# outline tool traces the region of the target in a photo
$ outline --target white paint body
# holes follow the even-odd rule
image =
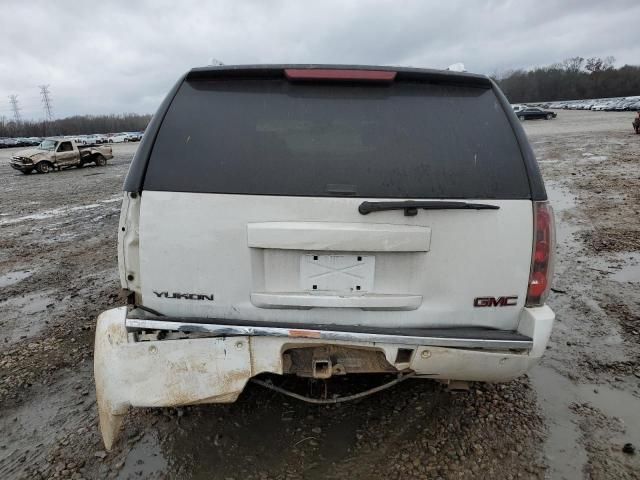
[[[364,215],[358,214],[358,204],[367,199],[203,194],[146,191],[135,201],[140,204],[138,244],[121,254],[124,271],[131,271],[135,279],[132,286],[122,274],[124,287],[139,292],[142,304],[170,316],[280,322],[350,324],[388,327],[397,325],[428,327],[479,326],[515,330],[524,304],[529,275],[532,243],[532,203],[526,200],[492,201],[500,210],[420,210],[416,216],[404,216],[402,210],[377,212]],[[308,255],[372,256],[376,270],[365,281],[371,283],[367,291],[348,291],[336,280],[334,289],[311,290],[301,276],[301,259]],[[518,296],[517,306],[504,308],[474,308],[473,299],[482,296]],[[158,297],[154,292],[214,294],[213,302]],[[380,295],[386,296],[391,314],[380,301]],[[275,304],[265,305],[265,298],[274,298]],[[324,299],[320,307],[315,297]]]
[[[283,351],[294,346],[334,344],[381,350],[388,362],[399,370],[410,368],[422,377],[448,380],[506,381],[521,375],[538,362],[546,348],[555,315],[548,307],[524,308],[533,244],[532,202],[527,200],[483,200],[501,208],[497,210],[419,210],[416,216],[404,216],[402,209],[361,215],[357,209],[363,198],[255,196],[143,191],[142,195],[124,194],[118,242],[120,276],[123,287],[135,292],[138,303],[171,317],[300,324],[326,324],[377,327],[487,327],[521,333],[533,339],[530,350],[498,350],[286,337],[242,336],[139,342],[125,329],[126,308],[113,309],[100,315],[96,332],[95,373],[102,432],[107,448],[111,447],[123,415],[129,407],[162,406],[235,401],[250,378],[264,372],[283,374]],[[474,308],[475,297],[517,296],[516,306]],[[399,348],[412,348],[411,358],[403,364],[396,363]],[[213,295],[214,299],[170,298],[175,293]]]

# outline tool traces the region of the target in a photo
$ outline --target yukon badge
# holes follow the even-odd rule
[[[174,292],[170,294],[166,291],[158,292],[157,290],[152,292],[159,298],[175,299],[198,300],[205,300],[214,301],[214,295],[212,294],[209,295],[192,293],[182,293]]]
[[[473,303],[474,307],[497,307],[514,306],[517,304],[518,296],[502,296],[500,297],[476,297]]]

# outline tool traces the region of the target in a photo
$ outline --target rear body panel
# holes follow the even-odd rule
[[[421,211],[414,217],[403,216],[402,211],[378,212],[364,216],[358,213],[358,205],[365,199],[343,198],[293,198],[289,197],[148,192],[142,194],[140,217],[140,275],[142,304],[166,315],[307,323],[325,323],[385,326],[489,326],[502,329],[515,329],[525,298],[531,259],[532,216],[531,201],[493,200],[500,210],[476,211]],[[375,258],[373,275],[366,278],[372,287],[363,285],[360,291],[347,289],[335,278],[335,290],[328,286],[314,290],[300,275],[308,255],[363,256]],[[474,298],[485,297],[517,296],[517,305],[483,308],[474,307]],[[269,308],[255,294],[277,294],[283,299]],[[395,297],[406,303],[377,304],[374,296]],[[215,299],[175,298],[174,293],[210,295]],[[286,307],[286,300],[299,296],[309,297],[309,302]],[[322,307],[310,307],[318,296],[326,299]],[[345,298],[360,299],[353,307],[345,307]],[[309,223],[316,227],[315,242],[308,233]],[[346,238],[337,234],[340,225],[350,232]],[[409,239],[398,243],[398,232],[404,233]],[[335,238],[333,242],[325,238],[326,231]],[[274,226],[261,236],[269,224]]]

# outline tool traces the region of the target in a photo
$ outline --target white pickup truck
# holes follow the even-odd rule
[[[473,74],[411,68],[274,65],[266,66],[224,66],[193,69],[177,83],[151,121],[127,175],[118,236],[120,278],[131,304],[102,313],[98,319],[95,346],[95,376],[101,428],[106,447],[111,448],[128,408],[235,402],[249,380],[311,403],[336,402],[351,398],[308,398],[264,380],[266,374],[318,378],[376,372],[394,377],[380,388],[411,378],[436,379],[446,382],[507,381],[525,373],[543,356],[555,316],[545,302],[551,282],[554,246],[554,221],[538,166],[524,132],[505,97],[488,77]]]
[[[65,168],[76,167],[80,168],[89,163],[94,163],[98,166],[105,166],[108,159],[113,158],[111,147],[92,145],[78,145],[75,140],[51,138],[44,140],[36,147],[18,152],[12,156],[10,163],[11,167],[26,174],[36,171],[40,173],[47,173]]]

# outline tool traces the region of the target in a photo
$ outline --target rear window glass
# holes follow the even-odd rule
[[[399,82],[386,86],[289,83],[284,80],[235,80],[185,81],[175,97],[159,130],[150,158],[143,187],[148,190],[261,195],[332,196],[351,195],[361,197],[399,198],[531,198],[523,159],[516,138],[505,114],[492,90],[475,87]]]

